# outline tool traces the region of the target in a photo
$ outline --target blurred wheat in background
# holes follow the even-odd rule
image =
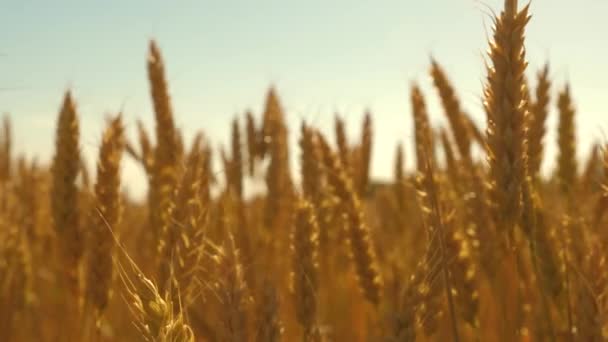
[[[229,149],[215,151],[203,131],[187,142],[175,122],[162,53],[156,42],[150,41],[147,68],[156,126],[151,132],[139,121],[136,140],[126,136],[122,113],[109,116],[102,135],[94,177],[83,162],[77,97],[68,90],[58,111],[54,156],[50,166],[13,154],[11,120],[6,116],[0,135],[0,341],[417,341],[600,341],[608,339],[606,247],[608,216],[608,154],[605,143],[597,142],[584,166],[577,157],[575,85],[553,83],[549,66],[528,71],[525,50],[525,28],[530,19],[529,8],[508,0],[497,15],[490,36],[483,95],[487,126],[480,129],[461,105],[458,90],[437,58],[428,62],[428,80],[437,92],[425,95],[417,82],[411,84],[409,97],[414,130],[415,169],[405,170],[403,145],[396,148],[393,181],[385,184],[369,178],[375,132],[373,113],[365,113],[358,141],[348,141],[343,117],[335,116],[335,140],[304,120],[299,127],[288,127],[277,89],[269,88],[262,115],[249,112],[232,120]],[[132,200],[122,192],[121,163],[128,157],[138,162],[147,175],[148,193],[142,201]],[[540,174],[549,108],[559,111],[557,168],[547,176]],[[449,127],[434,127],[429,119],[426,97],[438,96]],[[250,179],[265,183],[266,192],[252,194],[244,188]],[[290,170],[290,153],[299,156],[299,170]],[[223,173],[212,172],[212,159],[221,161]],[[295,147],[288,143],[291,134],[298,136]]]

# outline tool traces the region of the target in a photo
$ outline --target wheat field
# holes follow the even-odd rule
[[[270,86],[262,113],[247,112],[231,121],[229,150],[214,150],[203,130],[191,141],[185,141],[175,121],[161,50],[155,41],[150,42],[146,61],[155,125],[152,131],[141,122],[127,123],[120,112],[107,118],[94,170],[88,170],[82,159],[77,98],[68,90],[58,111],[52,162],[48,166],[14,153],[10,118],[6,117],[0,133],[0,341],[260,341],[405,341],[608,341],[608,273],[606,262],[608,191],[608,155],[604,141],[595,144],[583,166],[577,157],[576,106],[568,84],[554,84],[548,64],[539,70],[529,70],[525,54],[525,29],[530,18],[529,7],[507,0],[497,14],[490,35],[483,95],[487,126],[480,128],[462,107],[457,88],[438,60],[430,60],[427,72],[436,92],[424,95],[418,83],[410,84],[409,95],[414,132],[410,141],[416,162],[412,171],[404,167],[404,146],[396,146],[392,182],[380,182],[370,178],[374,137],[374,116],[366,113],[357,140],[347,138],[344,118],[335,116],[335,135],[328,136],[304,120],[299,127],[288,127],[278,92]],[[144,200],[135,201],[125,194],[120,165],[127,159],[135,160],[147,176],[148,190]],[[545,154],[547,115],[554,108],[558,113],[556,168],[546,175],[540,171]],[[429,97],[439,98],[448,127],[432,127],[426,103]],[[249,195],[245,183],[253,178],[265,184],[265,192]],[[137,137],[128,137],[124,127],[136,123]],[[289,157],[297,154],[299,170],[290,169]],[[211,170],[214,159],[223,166],[220,174]],[[298,146],[288,144],[289,135],[297,136]]]

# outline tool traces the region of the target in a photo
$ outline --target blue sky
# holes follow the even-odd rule
[[[295,142],[299,121],[304,118],[330,133],[336,111],[347,117],[349,133],[356,137],[364,109],[369,107],[374,114],[375,140],[372,174],[383,179],[391,175],[394,147],[397,141],[404,141],[408,147],[407,164],[413,163],[411,124],[408,90],[411,81],[418,81],[426,93],[433,121],[439,125],[445,123],[428,75],[429,58],[432,54],[446,69],[457,88],[464,106],[479,123],[483,123],[480,98],[484,73],[483,58],[492,24],[490,13],[501,9],[502,0],[350,1],[345,0],[293,2],[283,1],[90,1],[23,1],[0,1],[0,112],[9,112],[13,119],[17,149],[45,161],[51,157],[56,114],[64,91],[71,87],[77,100],[82,124],[83,149],[92,166],[106,115],[122,110],[132,133],[135,118],[141,118],[152,129],[152,113],[145,70],[145,59],[148,40],[153,37],[158,41],[165,59],[177,122],[188,138],[202,128],[217,146],[227,141],[230,119],[250,108],[259,116],[268,85],[275,84],[283,103]],[[556,87],[570,80],[578,111],[577,122],[581,146],[587,147],[606,131],[608,103],[608,47],[606,43],[608,0],[535,0],[531,6],[532,18],[527,31],[527,51],[530,62],[530,76],[549,59]],[[136,194],[144,188],[145,180],[137,166],[125,163],[125,180]],[[555,112],[549,121],[547,169],[551,166],[554,153]],[[579,155],[583,158],[587,153],[581,148]]]

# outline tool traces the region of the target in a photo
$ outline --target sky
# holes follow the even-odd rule
[[[354,1],[350,0],[266,1],[158,1],[148,0],[66,1],[0,0],[0,113],[9,113],[13,121],[16,150],[46,162],[52,157],[56,119],[64,91],[71,89],[76,100],[81,121],[82,150],[92,170],[106,116],[121,111],[132,137],[138,117],[152,130],[153,116],[145,67],[148,40],[154,38],[162,49],[177,124],[189,139],[201,128],[217,147],[228,142],[230,120],[250,109],[260,118],[268,86],[275,85],[286,113],[292,142],[296,143],[299,124],[303,119],[331,133],[335,112],[346,118],[349,137],[357,140],[364,111],[369,108],[374,116],[373,176],[382,179],[390,178],[396,142],[405,143],[407,165],[414,162],[411,112],[408,91],[413,81],[419,83],[426,96],[433,125],[447,125],[428,73],[431,55],[443,66],[456,88],[464,107],[481,126],[486,119],[481,107],[481,93],[485,74],[484,61],[492,26],[492,13],[500,11],[503,0]],[[593,141],[604,140],[608,122],[608,72],[606,35],[608,31],[608,0],[534,0],[531,4],[532,18],[528,26],[526,43],[530,83],[535,84],[535,73],[546,61],[550,63],[555,92],[569,82],[576,103],[580,158],[584,158]],[[129,160],[123,165],[125,182],[133,195],[142,194],[147,183],[140,167]],[[551,168],[555,155],[556,112],[552,110],[548,123],[546,171]],[[292,148],[295,169],[296,150]]]

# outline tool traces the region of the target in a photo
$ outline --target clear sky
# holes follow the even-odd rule
[[[106,115],[122,109],[131,133],[136,118],[141,118],[151,129],[153,118],[145,69],[145,59],[148,40],[153,37],[158,41],[165,59],[177,122],[189,139],[197,129],[203,129],[216,145],[227,142],[230,119],[250,108],[259,116],[268,85],[275,84],[286,111],[294,142],[300,119],[306,119],[330,133],[336,111],[347,117],[349,133],[357,136],[364,108],[370,108],[374,114],[375,140],[372,174],[383,178],[390,177],[395,144],[403,140],[408,146],[407,164],[412,164],[412,129],[408,92],[409,84],[414,80],[420,83],[427,96],[433,122],[445,124],[428,76],[429,58],[432,54],[447,70],[466,108],[481,125],[484,121],[480,98],[484,74],[483,57],[492,25],[491,12],[500,10],[503,0],[419,0],[349,1],[345,0],[271,1],[161,1],[143,0],[69,1],[0,0],[0,112],[9,112],[13,119],[17,149],[46,161],[51,157],[56,118],[63,92],[71,87],[77,100],[82,123],[83,149],[92,166]],[[581,145],[587,147],[595,140],[603,138],[608,122],[608,46],[606,38],[608,31],[608,0],[535,0],[531,5],[532,18],[527,31],[527,53],[530,61],[529,78],[548,59],[557,87],[569,79],[578,111],[577,124]],[[135,192],[142,191],[146,182],[136,165],[126,163],[125,180]],[[549,119],[548,158],[553,160],[555,117],[554,111]],[[587,153],[581,148],[579,155],[583,158]]]

